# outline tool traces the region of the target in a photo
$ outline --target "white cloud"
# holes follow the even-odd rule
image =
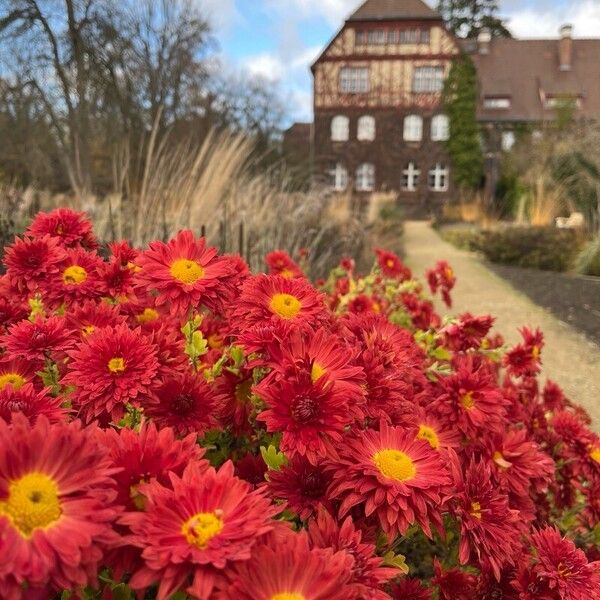
[[[359,4],[358,0],[266,0],[266,4],[271,10],[275,10],[281,14],[295,17],[296,19],[315,18],[324,18],[333,27],[339,27],[343,21]]]
[[[280,81],[285,73],[285,66],[279,57],[273,54],[267,53],[262,53],[257,55],[251,56],[244,60],[243,65],[250,74],[256,76],[260,76],[270,81]]]
[[[574,25],[574,37],[598,37],[600,33],[600,3],[596,0],[569,0],[566,6],[557,7],[555,2],[548,2],[544,5],[539,5],[534,8],[517,9],[507,14],[509,28],[515,37],[522,38],[551,37],[557,37],[560,26],[566,23]]]
[[[194,0],[202,10],[209,22],[214,32],[218,34],[228,32],[241,18],[238,12],[235,4],[235,0]]]

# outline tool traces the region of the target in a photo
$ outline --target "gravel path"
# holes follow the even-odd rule
[[[452,295],[454,303],[452,312],[456,314],[468,311],[476,315],[489,313],[496,317],[495,329],[503,335],[508,344],[516,343],[521,339],[517,329],[523,325],[542,328],[545,338],[545,346],[542,354],[543,364],[542,380],[549,378],[557,382],[563,389],[569,398],[585,407],[592,416],[594,429],[600,433],[600,347],[516,290],[506,281],[489,270],[475,255],[457,249],[441,239],[428,223],[419,221],[410,221],[405,224],[405,242],[406,262],[414,271],[417,276],[423,277],[426,269],[434,265],[437,260],[445,259],[452,265],[457,277],[457,283]],[[440,314],[448,311],[437,303]]]

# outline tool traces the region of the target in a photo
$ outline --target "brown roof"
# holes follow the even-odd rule
[[[348,21],[383,20],[424,19],[441,19],[441,15],[429,7],[426,3],[421,0],[367,0],[349,17]]]
[[[541,96],[567,96],[581,99],[581,107],[575,115],[586,118],[599,118],[600,112],[600,39],[573,39],[572,68],[566,72],[559,69],[559,39],[533,40],[523,40],[496,38],[491,41],[488,55],[479,53],[471,40],[462,44],[465,49],[470,52],[478,72],[481,101],[479,116],[482,120],[537,121],[554,118],[556,112],[544,107]],[[511,109],[483,109],[483,100],[485,96],[511,97]]]

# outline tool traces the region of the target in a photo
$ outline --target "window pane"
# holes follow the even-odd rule
[[[442,92],[444,80],[444,69],[440,66],[415,67],[413,82],[413,92],[424,93]]]
[[[449,139],[449,123],[448,119],[446,115],[435,115],[432,120],[431,129],[431,139],[434,141],[444,141]]]
[[[420,35],[420,42],[423,44],[429,44],[430,42],[430,31],[428,30],[421,30]]]
[[[358,168],[356,174],[356,187],[357,191],[372,191],[375,186],[375,170],[374,165],[367,163],[362,163]]]
[[[349,137],[349,120],[346,116],[339,115],[332,118],[331,129],[331,139],[334,141],[348,141]]]
[[[368,68],[358,68],[346,67],[341,69],[340,73],[339,86],[340,91],[344,93],[366,93],[369,89],[369,72]]]
[[[421,141],[422,137],[422,118],[417,115],[410,115],[405,117],[404,124],[404,140],[416,142],[417,141]]]
[[[366,44],[367,38],[366,32],[362,31],[358,31],[360,32],[356,32],[356,44],[358,45],[362,45]]]
[[[369,115],[366,115],[359,118],[358,123],[358,130],[357,137],[359,141],[373,141],[375,138],[375,118]]]

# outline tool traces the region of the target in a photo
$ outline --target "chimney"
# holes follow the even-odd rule
[[[490,29],[486,28],[482,28],[479,33],[477,38],[478,44],[478,50],[480,54],[484,55],[489,54],[491,39],[492,41],[492,37]]]
[[[562,71],[571,71],[573,55],[573,40],[572,35],[573,29],[572,25],[566,24],[560,28],[559,53],[559,69]]]

